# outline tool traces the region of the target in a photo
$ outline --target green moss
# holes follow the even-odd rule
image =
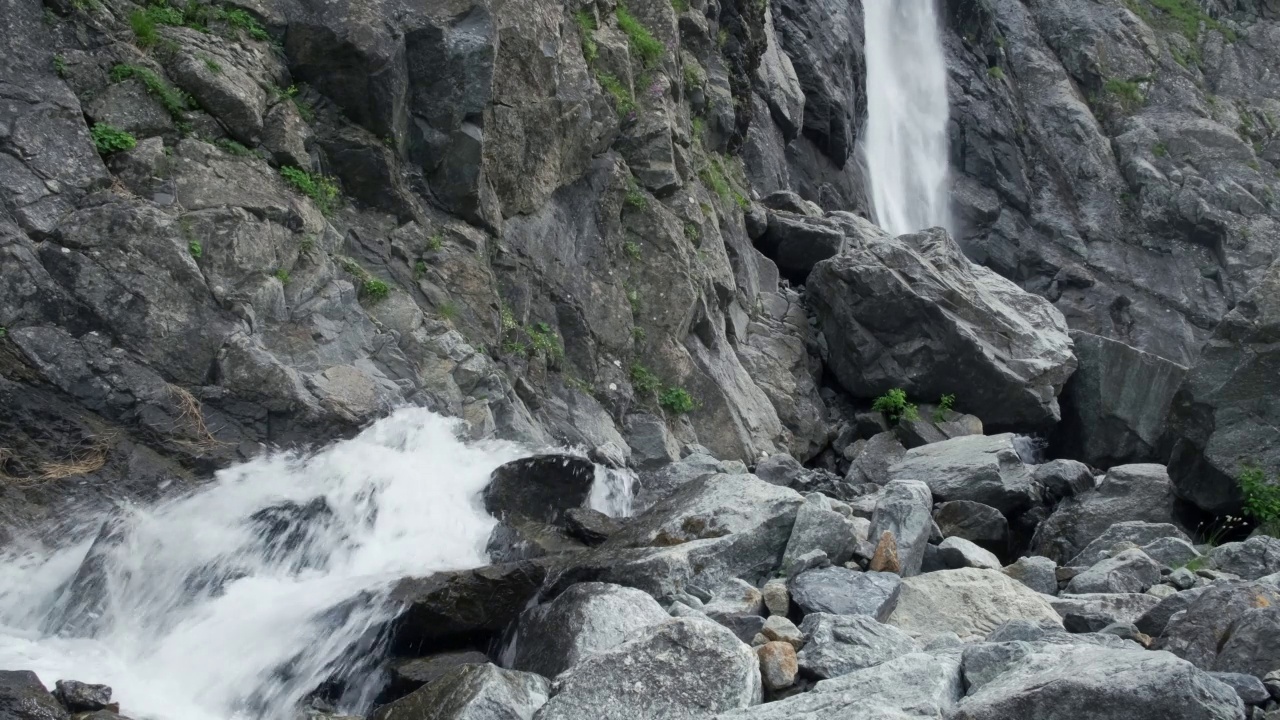
[[[203,252],[201,242],[193,240],[188,243],[188,249],[191,256],[196,259],[201,259]]]
[[[1167,147],[1161,142],[1158,142],[1152,146],[1152,152],[1154,156],[1162,158],[1168,155]]]
[[[688,0],[670,0],[670,3],[673,9],[678,13],[688,12],[689,6]]]
[[[288,284],[290,277],[289,273],[285,268],[277,269],[273,275],[283,284]]]
[[[617,78],[610,74],[601,72],[596,74],[596,79],[603,89],[614,98],[616,110],[620,116],[627,116],[636,109],[635,102],[630,92]]]
[[[698,173],[705,186],[714,192],[727,202],[733,199],[733,190],[725,176],[722,164],[717,158],[712,157],[704,168]]]
[[[638,243],[629,240],[623,243],[623,251],[631,260],[640,260],[642,255],[641,247]]]
[[[633,178],[629,179],[628,186],[625,197],[626,204],[638,210],[642,210],[648,207],[648,198]]]
[[[110,77],[113,82],[121,82],[130,78],[136,78],[144,85],[150,95],[158,101],[176,122],[183,122],[185,118],[185,111],[196,104],[186,93],[171,87],[152,71],[143,67],[126,64],[117,64],[112,69]]]
[[[280,168],[280,175],[290,184],[305,195],[311,198],[322,212],[328,216],[335,208],[339,192],[336,183],[331,179],[322,175],[313,174],[296,167],[287,166]]]
[[[1153,6],[1162,12],[1159,18],[1152,18],[1149,13],[1143,18],[1149,22],[1155,20],[1172,28],[1182,34],[1193,43],[1197,41],[1202,23],[1210,29],[1219,30],[1229,42],[1234,42],[1237,38],[1235,33],[1205,13],[1202,9],[1198,0],[1146,0]],[[1129,6],[1133,10],[1133,3]]]
[[[229,154],[239,157],[245,157],[253,155],[253,151],[236,141],[224,138],[216,141],[215,145]]]
[[[53,66],[57,75],[60,77],[65,77],[66,69],[66,63],[64,57],[58,53],[53,56]]]
[[[441,318],[447,321],[451,321],[457,318],[459,312],[457,306],[451,302],[445,302],[438,308],[438,312]]]
[[[988,68],[987,73],[990,77],[999,80],[1004,80],[1005,75],[1002,69],[998,66],[993,66]]]
[[[665,48],[642,23],[629,13],[625,5],[619,3],[615,12],[619,28],[627,35],[631,51],[638,55],[644,67],[654,67],[662,57]]]
[[[688,222],[684,224],[684,234],[686,238],[695,244],[699,243],[701,239],[701,228],[695,223]]]
[[[91,135],[96,149],[102,155],[108,155],[115,152],[133,149],[137,143],[136,139],[131,134],[106,123],[96,123],[91,129]]]

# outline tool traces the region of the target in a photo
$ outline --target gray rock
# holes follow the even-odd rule
[[[852,556],[856,534],[854,524],[847,518],[830,508],[830,504],[820,494],[809,495],[799,509],[782,561],[783,567],[788,567],[801,555],[815,549],[823,550],[833,564],[843,564]]]
[[[1072,716],[1090,718],[1125,718],[1230,720],[1242,717],[1242,707],[1233,690],[1185,662],[1166,654],[1153,654],[1144,650],[1065,645],[1033,645],[1022,656],[1012,656],[1001,672],[992,667],[981,685],[960,702],[951,716],[958,720],[1021,720],[1028,717],[1045,718]]]
[[[1080,331],[1071,331],[1078,368],[1060,396],[1063,418],[1056,429],[1055,444],[1064,455],[1101,467],[1161,460],[1157,450],[1171,403],[1187,371],[1186,367],[1115,340]]]
[[[1254,580],[1280,571],[1280,539],[1268,536],[1256,536],[1241,542],[1226,543],[1216,547],[1209,552],[1209,558],[1213,567],[1221,571],[1231,573],[1248,580]]]
[[[1202,556],[1189,541],[1174,537],[1159,538],[1138,548],[1153,559],[1166,567],[1173,568],[1180,568]]]
[[[902,655],[917,651],[916,643],[898,628],[883,624],[866,615],[834,615],[822,613],[811,613],[806,616],[800,628],[807,640],[798,657],[800,668],[805,674],[822,679],[838,677],[857,670],[873,666]]]
[[[1064,618],[1064,625],[1068,615],[1096,618],[1102,622],[1098,629],[1114,623],[1123,623],[1136,624],[1142,617],[1160,604],[1160,599],[1144,593],[1090,593],[1088,594],[1064,594],[1050,600],[1055,611]]]
[[[778,691],[789,687],[795,684],[799,669],[796,652],[793,646],[787,643],[774,641],[766,643],[755,650],[760,662],[760,672],[765,690]]]
[[[522,519],[545,523],[558,523],[567,509],[585,506],[595,479],[595,465],[584,458],[568,455],[543,455],[510,462],[496,469],[484,493],[485,509],[499,519]]]
[[[994,570],[1001,570],[1002,566],[998,558],[992,553],[967,540],[957,537],[948,537],[937,546],[941,560],[946,567],[954,569],[967,567]]]
[[[1263,679],[1264,685],[1270,693],[1273,699],[1280,699],[1280,670],[1269,672]]]
[[[401,717],[420,717],[435,720],[485,720],[489,718],[516,718],[531,720],[547,700],[551,682],[535,674],[502,669],[490,664],[459,666],[437,680],[394,702],[377,708],[370,716],[370,720],[390,720]]]
[[[637,470],[655,470],[671,463],[679,461],[680,457],[678,444],[661,418],[647,413],[633,413],[628,415],[623,430],[625,439],[632,451],[632,463]]]
[[[377,704],[381,705],[401,698],[447,675],[461,665],[485,665],[490,661],[485,654],[478,651],[455,651],[436,654],[424,657],[392,661],[388,667],[388,681],[379,697]]]
[[[1000,624],[1012,619],[1023,619],[1060,626],[1061,621],[1046,597],[999,572],[970,568],[940,571],[904,579],[897,608],[887,621],[915,637],[929,636],[952,631],[963,639],[975,636],[984,636]]]
[[[522,613],[517,626],[516,651],[511,668],[553,677],[590,655],[616,646],[635,630],[667,621],[670,617],[652,597],[638,590],[600,583],[581,583],[570,587],[551,602],[531,608]]]
[[[1110,556],[1110,550],[1119,543],[1124,542],[1139,546],[1145,545],[1161,538],[1174,538],[1189,542],[1189,538],[1176,526],[1166,523],[1150,523],[1139,521],[1127,521],[1114,524],[1086,546],[1083,551],[1068,562],[1070,566],[1088,567]]]
[[[589,657],[555,679],[551,700],[538,712],[537,720],[579,720],[586,717],[602,720],[697,720],[759,703],[763,695],[757,654],[718,624],[683,617],[635,635],[625,643]]]
[[[830,367],[840,384],[855,395],[874,396],[899,386],[913,396],[930,398],[961,389],[965,408],[992,425],[1045,425],[1059,419],[1056,395],[1076,367],[1064,319],[1045,299],[1028,293],[985,268],[972,264],[945,231],[935,229],[896,238],[866,238],[860,248],[818,264],[807,283],[820,325],[830,344]],[[964,298],[963,308],[954,305],[957,298]],[[999,344],[983,339],[1000,336]]]
[[[1199,592],[1185,608],[1170,618],[1164,628],[1162,647],[1204,669],[1250,673],[1262,675],[1274,668],[1251,668],[1247,666],[1258,644],[1270,645],[1272,654],[1276,645],[1263,635],[1248,638],[1239,631],[1246,617],[1251,630],[1262,630],[1274,616],[1265,614],[1266,610],[1280,605],[1280,589],[1256,582],[1224,582],[1213,584]],[[1228,656],[1227,649],[1238,636],[1239,640]],[[1220,654],[1227,655],[1231,662],[1221,662]]]
[[[1215,679],[1231,687],[1237,694],[1245,705],[1262,705],[1271,699],[1271,695],[1260,679],[1252,675],[1229,672],[1210,672],[1209,675]]]
[[[570,537],[592,546],[601,544],[614,534],[620,530],[623,524],[620,520],[610,517],[601,512],[588,508],[571,508],[565,511],[563,519],[565,531]]]
[[[1153,586],[1146,591],[1147,594],[1162,600],[1177,594],[1180,590],[1168,584],[1161,583]]]
[[[67,710],[51,695],[32,671],[0,671],[0,715],[15,720],[64,720],[68,717]]]
[[[1184,591],[1196,587],[1198,580],[1198,576],[1192,571],[1186,567],[1181,567],[1172,571],[1166,580],[1170,584],[1180,591]]]
[[[1130,549],[1104,560],[1072,578],[1065,589],[1069,593],[1143,593],[1161,578],[1160,570],[1161,566],[1140,550]]]
[[[765,583],[762,589],[762,595],[767,609],[770,615],[780,615],[785,616],[789,610],[790,602],[790,597],[786,581],[780,578],[774,578]]]
[[[770,641],[778,641],[790,643],[797,651],[804,646],[805,635],[789,619],[781,615],[772,615],[766,621],[760,633]]]
[[[849,447],[853,450],[849,469],[846,475],[845,481],[856,484],[872,483],[885,486],[891,478],[888,470],[905,456],[906,450],[893,432],[879,432],[865,441],[858,441]]]
[[[788,586],[792,600],[804,614],[821,613],[836,615],[866,615],[883,622],[895,609],[902,581],[896,574],[881,572],[862,572],[842,567],[830,567],[806,571],[792,578]]]
[[[1033,470],[1033,480],[1041,487],[1045,500],[1055,503],[1065,498],[1074,496],[1095,488],[1098,482],[1086,464],[1074,460],[1057,459],[1035,466]]]
[[[758,462],[754,471],[757,477],[771,484],[787,487],[795,487],[806,473],[802,464],[793,457],[785,453],[776,453]]]
[[[1229,636],[1220,648],[1213,666],[1214,670],[1245,673],[1262,677],[1280,666],[1280,647],[1275,640],[1280,634],[1280,606],[1269,606],[1249,610],[1242,614],[1229,630]]]
[[[722,464],[714,458],[704,454],[694,454],[675,462],[664,465],[653,471],[640,471],[639,476],[639,487],[634,502],[635,510],[640,511],[650,508],[658,502],[667,498],[689,483],[723,472]]]
[[[967,500],[993,506],[1008,516],[1025,510],[1038,502],[1040,495],[1029,468],[1022,461],[1014,445],[1014,434],[1005,434],[990,436],[965,436],[909,450],[903,460],[889,469],[893,480],[912,480],[926,483],[937,501]]]
[[[1006,552],[1009,544],[1009,523],[1000,511],[988,505],[971,501],[961,500],[941,503],[934,511],[933,518],[944,536],[963,538],[997,554]]]
[[[1174,524],[1174,498],[1173,487],[1163,466],[1139,464],[1113,467],[1097,489],[1065,499],[1058,507],[1037,529],[1032,544],[1033,552],[1063,562],[1073,558],[1116,523],[1128,521],[1142,521],[1150,523]]]
[[[892,533],[896,546],[901,575],[905,577],[918,574],[933,525],[931,515],[932,499],[928,485],[922,482],[906,480],[894,480],[885,486],[876,503],[868,536],[878,542],[885,532]]]
[[[1158,604],[1143,613],[1135,622],[1135,626],[1141,631],[1153,637],[1159,637],[1164,634],[1168,623],[1174,616],[1188,608],[1209,587],[1204,586],[1195,588],[1183,590],[1172,596],[1160,600]]]
[[[780,271],[798,282],[803,282],[817,263],[837,255],[845,245],[845,236],[839,225],[830,220],[776,210],[769,213],[768,229],[762,237],[755,241],[756,247],[777,264]]]
[[[765,609],[764,600],[761,591],[749,583],[737,578],[732,578],[715,588],[712,592],[712,596],[703,609],[709,615],[714,617],[718,614],[751,614],[763,616]]]
[[[1003,573],[1017,580],[1036,592],[1055,596],[1059,590],[1056,575],[1057,564],[1051,559],[1039,556],[1027,556],[1019,559],[1002,569]]]
[[[823,550],[815,549],[804,553],[792,560],[791,564],[784,567],[785,574],[789,577],[794,577],[809,570],[823,568],[831,567],[832,563]]]
[[[114,709],[111,702],[112,690],[109,686],[98,684],[89,684],[71,680],[58,680],[55,684],[54,696],[72,713],[90,712],[107,709]]]

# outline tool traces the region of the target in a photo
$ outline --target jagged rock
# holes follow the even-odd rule
[[[1226,543],[1211,550],[1209,556],[1212,566],[1218,570],[1234,574],[1248,580],[1254,580],[1280,571],[1280,539],[1267,536],[1256,536],[1241,542]]]
[[[490,662],[488,658],[483,652],[471,650],[439,653],[426,657],[392,661],[388,667],[388,680],[376,704],[385,704],[403,697],[447,675],[461,665],[484,665]]]
[[[991,425],[1046,425],[1060,419],[1056,396],[1076,366],[1064,319],[1044,298],[1030,294],[983,267],[972,264],[946,232],[937,228],[896,238],[865,238],[861,247],[818,264],[807,281],[819,323],[830,344],[829,365],[841,385],[857,396],[872,397],[899,386],[911,396],[933,398],[962,388],[964,407]]]
[[[1198,576],[1187,567],[1179,567],[1171,572],[1166,581],[1178,590],[1183,591],[1196,587],[1198,583]]]
[[[887,530],[882,532],[878,541],[874,548],[868,566],[869,570],[877,572],[887,572],[902,575],[902,569],[897,549],[897,544],[893,532]]]
[[[813,569],[826,568],[832,565],[824,550],[816,549],[805,553],[794,559],[791,564],[784,568],[785,574],[789,577],[794,577],[806,571]]]
[[[485,510],[501,519],[509,517],[520,518],[546,523],[557,523],[567,509],[585,506],[595,479],[595,466],[584,458],[567,455],[545,455],[513,461],[502,466],[493,472],[491,481],[484,491]]]
[[[1270,693],[1273,699],[1280,699],[1280,670],[1269,672],[1263,679],[1264,685]]]
[[[1159,637],[1163,635],[1169,622],[1174,616],[1190,607],[1193,602],[1204,592],[1208,589],[1208,585],[1183,590],[1167,598],[1161,599],[1159,603],[1142,614],[1135,622],[1135,626],[1141,631],[1153,637]]]
[[[1224,317],[1201,352],[1174,399],[1166,433],[1175,440],[1169,462],[1170,474],[1180,496],[1214,515],[1237,512],[1241,499],[1237,478],[1246,466],[1258,467],[1270,478],[1280,473],[1280,430],[1272,420],[1280,411],[1274,385],[1278,349],[1274,339],[1280,330],[1280,262],[1273,262],[1250,292]]]
[[[570,508],[565,511],[563,519],[565,532],[570,536],[590,546],[601,544],[622,528],[622,522],[590,508]]]
[[[805,469],[801,463],[793,457],[785,453],[776,453],[758,462],[754,471],[757,477],[771,484],[787,487],[795,487],[805,474]]]
[[[1058,591],[1058,584],[1056,576],[1057,564],[1051,559],[1039,556],[1028,556],[1021,558],[1002,569],[1003,573],[1017,580],[1036,592],[1052,595],[1056,595]]]
[[[521,614],[517,627],[516,652],[511,668],[535,673],[551,678],[592,654],[606,650],[622,642],[635,630],[667,621],[670,617],[652,597],[638,590],[600,583],[581,583],[570,587],[551,602],[531,608]]]
[[[756,247],[777,264],[780,271],[799,282],[803,282],[817,263],[837,255],[845,244],[845,235],[836,223],[830,220],[776,210],[769,213],[768,229],[763,236],[756,241]]]
[[[770,615],[786,615],[790,605],[790,597],[786,581],[780,578],[774,578],[765,583],[762,589],[763,600]]]
[[[1055,503],[1065,498],[1074,496],[1096,487],[1097,481],[1087,465],[1075,460],[1058,459],[1035,466],[1032,479],[1042,488],[1045,500]]]
[[[703,609],[708,615],[714,618],[718,614],[750,614],[763,616],[765,609],[764,600],[761,591],[750,584],[734,577],[713,590],[711,600],[706,603]]]
[[[1280,636],[1280,605],[1251,609],[1241,615],[1231,627],[1230,636],[1220,648],[1213,666],[1214,670],[1245,673],[1262,677],[1280,666],[1280,648],[1274,640]]]
[[[632,463],[637,470],[655,470],[680,460],[680,454],[678,444],[662,419],[647,413],[633,413],[628,415],[624,427],[624,436],[632,451]]]
[[[34,673],[29,671],[20,671],[0,670],[0,712],[4,717],[16,720],[66,720],[68,716],[67,711],[47,690]]]
[[[370,720],[392,720],[403,717],[436,718],[443,720],[468,720],[492,717],[531,718],[547,700],[550,684],[548,680],[535,674],[502,669],[490,664],[458,666],[437,680],[394,702],[377,708],[370,716]]]
[[[868,720],[879,718],[922,718],[945,717],[964,693],[959,653],[912,653],[838,677],[820,681],[810,692],[752,708],[724,714],[717,720],[827,720],[833,718]]]
[[[767,643],[755,650],[759,659],[761,677],[765,690],[776,691],[789,687],[794,684],[799,670],[796,652],[793,646],[785,642],[774,641]]]
[[[1110,556],[1109,551],[1119,543],[1125,542],[1140,546],[1162,538],[1175,538],[1189,542],[1187,535],[1174,525],[1167,523],[1151,523],[1139,521],[1126,521],[1114,524],[1092,541],[1076,556],[1069,561],[1067,565],[1085,567],[1091,566]]]
[[[1009,540],[1009,528],[1008,521],[1000,511],[988,505],[970,501],[961,500],[941,503],[934,510],[933,519],[945,537],[958,537],[974,543],[992,552],[999,554],[1007,551]]]
[[[391,644],[398,655],[414,655],[450,642],[485,634],[497,634],[515,620],[541,588],[546,576],[546,567],[536,562],[520,562],[462,571],[438,573],[421,578],[404,578],[392,589],[391,600],[402,604],[403,608],[395,621]]]
[[[1113,467],[1097,489],[1067,498],[1037,529],[1032,544],[1035,553],[1064,562],[1076,556],[1091,542],[1099,537],[1115,523],[1127,521],[1142,521],[1150,523],[1174,523],[1174,498],[1173,487],[1163,466],[1147,464]]]
[[[492,531],[485,548],[491,562],[498,564],[508,563],[534,559],[556,554],[584,550],[585,546],[571,537],[560,527],[521,519],[499,521]]]
[[[1104,593],[1063,594],[1049,601],[1057,613],[1064,618],[1064,626],[1068,616],[1099,618],[1101,624],[1091,631],[1099,630],[1108,625],[1115,623],[1126,623],[1133,624],[1160,604],[1160,599],[1144,593]],[[1073,632],[1081,632],[1069,628]]]
[[[852,556],[856,536],[854,525],[849,519],[831,509],[830,503],[820,494],[811,494],[800,507],[782,561],[783,567],[789,567],[800,555],[815,549],[823,550],[833,564],[843,564]]]
[[[636,510],[643,510],[651,507],[656,503],[667,498],[678,490],[691,482],[724,472],[722,464],[711,456],[699,453],[690,455],[676,462],[664,465],[655,471],[640,473],[640,486],[634,502]]]
[[[1188,540],[1176,537],[1163,537],[1141,546],[1139,549],[1154,560],[1167,567],[1174,568],[1180,568],[1202,556]]]
[[[1215,679],[1231,687],[1237,694],[1245,705],[1261,705],[1270,700],[1271,696],[1267,689],[1259,678],[1248,674],[1225,672],[1210,672],[1209,675]]]
[[[71,680],[58,680],[55,684],[54,696],[72,713],[91,712],[102,710],[118,711],[118,705],[111,702],[112,690],[109,686],[98,684],[89,684]]]
[[[893,480],[912,480],[926,483],[937,501],[967,500],[995,507],[1007,516],[1023,511],[1039,501],[1039,492],[1029,468],[1023,463],[1014,445],[1014,434],[1006,434],[990,436],[965,436],[909,450],[901,461],[889,470]]]
[[[778,641],[790,643],[797,651],[804,646],[805,635],[788,619],[782,615],[772,615],[766,620],[761,632],[764,637],[770,641]]]
[[[906,455],[906,450],[893,432],[879,432],[865,441],[857,441],[850,446],[850,466],[845,478],[847,482],[858,484],[873,483],[879,485],[886,485],[891,478],[889,469]]]
[[[945,539],[937,546],[941,561],[946,567],[954,569],[967,567],[994,570],[1002,570],[1002,565],[998,558],[992,553],[967,540],[957,537],[950,537]]]
[[[854,671],[873,666],[902,655],[917,651],[916,643],[898,628],[878,622],[875,618],[864,615],[834,615],[823,613],[813,613],[806,616],[800,628],[807,640],[798,657],[800,669],[807,675],[822,679],[842,676]]]
[[[1142,593],[1161,579],[1160,566],[1139,549],[1131,549],[1099,562],[1071,579],[1066,588],[1067,593]]]
[[[876,504],[868,536],[882,539],[885,532],[892,533],[900,574],[905,577],[918,574],[933,525],[931,514],[932,500],[928,485],[920,481],[895,479],[884,487]]]
[[[1254,622],[1244,623],[1245,618],[1280,605],[1280,589],[1257,582],[1225,582],[1211,585],[1195,596],[1185,609],[1169,619],[1164,629],[1162,647],[1204,669],[1247,672],[1263,675],[1280,662],[1280,658],[1274,658],[1272,668],[1265,668],[1259,673],[1253,668],[1236,666],[1237,660],[1248,664],[1250,655],[1257,644],[1269,645],[1273,654],[1277,646],[1264,635],[1246,637],[1240,632],[1247,625],[1250,631],[1263,630],[1269,618],[1260,614]],[[1240,641],[1230,654],[1226,650],[1238,636]]]
[[[824,613],[836,615],[868,615],[882,622],[891,614],[896,606],[902,579],[892,573],[878,572],[862,572],[842,567],[830,567],[805,571],[792,578],[788,585],[792,601],[804,614],[815,613]]]
[[[762,693],[759,661],[755,653],[725,628],[701,619],[679,618],[633,636],[627,642],[587,658],[555,679],[551,700],[538,712],[538,720],[630,719],[635,720],[694,720],[760,703]]]
[[[1060,618],[1045,597],[999,572],[967,568],[941,571],[904,579],[896,610],[887,621],[915,637],[954,632],[963,639],[976,635],[985,635],[1001,623],[1014,619],[1041,621],[1060,626]]]
[[[1071,331],[1078,367],[1060,398],[1064,418],[1056,428],[1055,443],[1061,453],[1098,467],[1147,462],[1163,459],[1157,456],[1160,438],[1171,403],[1187,371],[1186,367],[1111,339],[1080,331]]]

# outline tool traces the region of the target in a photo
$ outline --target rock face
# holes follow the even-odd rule
[[[1034,552],[1062,562],[1070,560],[1117,522],[1132,521],[1167,524],[1174,520],[1174,488],[1164,467],[1159,465],[1139,464],[1112,468],[1098,488],[1064,500],[1058,507],[1037,529],[1033,544]]]
[[[431,718],[435,720],[484,720],[488,718],[518,718],[522,720],[531,720],[547,700],[551,682],[535,674],[501,669],[491,664],[461,666],[423,688],[392,703],[380,707],[370,716],[370,720],[392,720],[403,717]]]
[[[893,239],[868,237],[860,248],[818,264],[808,280],[820,325],[830,344],[829,363],[840,384],[856,396],[873,397],[899,386],[912,396],[931,398],[954,392],[963,393],[964,408],[993,426],[1048,425],[1060,418],[1056,397],[1076,366],[1064,319],[1045,299],[1029,294],[987,269],[971,264],[948,234],[937,229]]]
[[[630,633],[641,628],[666,622],[670,617],[653,598],[638,590],[600,583],[582,583],[571,587],[551,602],[528,610],[521,614],[517,630],[516,651],[512,668],[535,673],[552,678],[591,654],[605,650],[623,642]]]
[[[1031,471],[1023,462],[1014,446],[1014,434],[1003,434],[991,436],[965,436],[923,446],[908,451],[903,459],[889,470],[894,480],[912,480],[927,483],[936,501],[964,500],[989,505],[1008,515],[1027,509],[1039,499],[1038,486],[1033,482]]]
[[[934,512],[933,517],[944,537],[960,537],[998,554],[1008,551],[1009,535],[1009,527],[1007,519],[994,507],[971,501],[960,500],[941,503]]]
[[[929,636],[952,631],[962,638],[985,635],[997,626],[1009,620],[1023,619],[1061,625],[1059,617],[1045,597],[999,572],[967,568],[934,572],[903,580],[897,608],[887,621],[913,636]]]
[[[637,635],[625,643],[585,659],[555,680],[551,699],[537,715],[538,720],[580,720],[584,718],[614,719],[695,720],[758,703],[763,692],[757,655],[727,629],[705,620],[680,618]]]
[[[67,710],[51,695],[32,671],[0,671],[0,711],[6,718],[11,717],[15,720],[65,720],[68,716]]]

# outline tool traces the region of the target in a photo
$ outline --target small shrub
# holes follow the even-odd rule
[[[1244,511],[1258,522],[1266,533],[1275,536],[1280,536],[1280,483],[1268,483],[1263,470],[1255,466],[1248,466],[1242,470],[1238,479],[1244,501]]]
[[[695,63],[687,63],[684,67],[683,71],[684,83],[686,89],[701,87],[705,84],[705,77],[700,67]]]
[[[91,129],[91,134],[95,147],[100,154],[105,156],[115,152],[130,150],[136,147],[137,141],[131,134],[106,123],[96,123]]]
[[[439,233],[435,233],[428,238],[426,244],[426,248],[428,252],[439,252],[443,246],[443,236]]]
[[[313,200],[321,211],[327,215],[334,210],[339,191],[333,180],[324,176],[312,174],[293,166],[286,166],[279,169],[281,176],[298,190]]]
[[[988,68],[987,73],[990,77],[999,80],[1004,80],[1005,75],[1001,67],[997,66],[993,66]]]
[[[616,77],[607,73],[597,73],[596,78],[601,87],[614,98],[616,110],[620,116],[627,116],[636,109],[635,101],[630,92]]]
[[[129,23],[135,37],[135,43],[139,48],[146,49],[154,46],[159,38],[155,22],[147,11],[139,9],[132,12],[129,16]]]
[[[647,336],[646,331],[642,327],[636,326],[632,328],[632,333],[633,341],[638,343],[646,341]]]
[[[872,410],[883,413],[891,422],[897,422],[903,420],[913,421],[918,419],[918,411],[915,405],[908,402],[906,392],[899,388],[893,388],[883,395],[875,399],[872,406]]]
[[[201,242],[193,240],[188,243],[188,249],[191,256],[195,259],[201,259],[203,252]]]
[[[934,418],[935,422],[941,422],[945,421],[947,413],[952,410],[955,400],[955,394],[943,394],[940,399],[936,411],[935,409]]]
[[[65,77],[66,71],[66,65],[65,58],[59,54],[55,54],[53,57],[53,66],[56,73],[59,77]]]
[[[689,10],[689,5],[688,0],[670,0],[672,8],[678,13],[682,13]]]
[[[722,49],[728,44],[729,36],[727,29],[721,28],[717,35],[717,46]]]
[[[1157,142],[1152,148],[1152,152],[1155,157],[1163,158],[1169,154],[1167,148],[1162,142]]]
[[[279,280],[283,284],[288,284],[290,277],[289,272],[283,268],[278,268],[272,275]]]
[[[414,268],[415,279],[419,279],[427,272],[428,266],[426,262],[420,259],[421,260],[416,261]]]
[[[691,395],[684,388],[669,388],[660,395],[659,404],[668,411],[677,414],[684,414],[690,412],[695,409],[695,403]]]
[[[684,234],[687,239],[696,244],[701,240],[701,229],[696,223],[684,223]]]
[[[625,200],[628,205],[634,208],[641,210],[647,208],[648,204],[647,198],[643,191],[637,185],[634,180],[630,180],[626,193]]]
[[[708,165],[700,171],[699,176],[707,187],[718,195],[726,202],[732,199],[733,191],[724,175],[723,169],[718,160],[712,158]]]
[[[547,323],[539,322],[527,331],[530,341],[530,355],[542,354],[548,361],[557,361],[563,357],[564,351],[559,338]]]
[[[1141,105],[1146,101],[1141,93],[1138,83],[1134,81],[1126,81],[1112,78],[1104,82],[1104,89],[1107,93],[1116,98],[1125,109],[1129,110]]]
[[[239,9],[230,9],[225,11],[223,16],[226,22],[232,27],[245,32],[253,39],[263,41],[269,40],[270,36],[264,28],[250,15],[246,11]]]
[[[624,252],[631,260],[639,260],[642,255],[641,249],[639,244],[629,240],[624,242],[623,247]]]
[[[375,278],[367,278],[362,285],[362,295],[374,302],[378,302],[389,296],[390,289],[386,282]]]
[[[661,383],[657,376],[653,373],[645,366],[636,362],[631,367],[630,375],[633,388],[637,394],[644,395],[650,395],[658,392],[661,387]]]
[[[220,64],[213,59],[206,56],[203,61],[207,69],[216,74],[221,74],[223,70]]]
[[[595,16],[589,10],[582,10],[574,13],[574,18],[580,30],[582,42],[584,59],[589,63],[594,62],[598,55],[598,48],[594,38],[594,33],[597,28]]]
[[[456,305],[450,302],[445,302],[439,307],[438,311],[441,318],[447,321],[453,321],[458,315],[458,309]]]
[[[519,328],[519,324],[515,318],[512,310],[504,304],[500,310],[500,323],[503,331],[506,332]]]
[[[750,202],[744,194],[735,190],[732,194],[733,199],[740,209],[745,210],[749,209],[750,205]]]
[[[618,4],[615,13],[619,27],[627,36],[632,51],[639,55],[642,63],[645,67],[653,67],[661,58],[665,50],[664,46],[656,39],[648,29],[633,16],[629,12],[624,4]]]

